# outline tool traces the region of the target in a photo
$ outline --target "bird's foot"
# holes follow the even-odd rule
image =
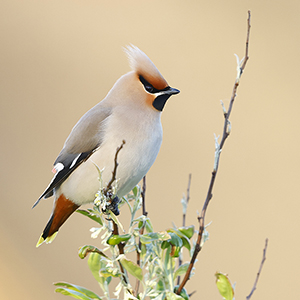
[[[118,207],[118,205],[120,202],[119,198],[116,195],[116,197],[111,200],[110,200],[109,204],[105,207],[105,209],[102,208],[102,212],[105,214],[108,214],[108,210],[111,210],[115,215],[119,215],[120,213]]]

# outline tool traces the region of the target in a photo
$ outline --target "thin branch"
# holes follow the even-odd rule
[[[260,265],[259,270],[256,277],[253,287],[250,293],[246,298],[248,300],[249,300],[256,289],[257,284],[259,279],[260,273],[261,275],[262,268],[266,259],[266,254],[268,243],[268,239],[266,239],[265,242],[265,246],[263,250],[263,255],[262,260]]]
[[[245,57],[242,65],[239,65],[240,70],[238,75],[235,81],[230,102],[229,106],[228,111],[224,110],[224,122],[222,139],[219,145],[216,137],[216,148],[214,169],[213,169],[209,186],[205,202],[202,209],[201,215],[199,219],[199,231],[195,248],[187,271],[177,291],[177,294],[181,294],[180,293],[187,282],[188,281],[197,256],[202,248],[201,243],[202,237],[205,227],[205,217],[207,208],[210,201],[213,195],[212,193],[218,169],[220,156],[222,150],[225,142],[230,133],[229,126],[230,125],[229,118],[231,113],[237,90],[239,83],[240,78],[246,66],[246,64],[249,58],[248,55],[249,37],[251,25],[250,27],[250,23],[251,13],[249,9],[248,13],[247,28],[246,48],[245,53]]]
[[[124,269],[120,261],[118,259],[118,261],[122,275],[123,279],[126,284],[128,283],[125,275]],[[118,225],[112,220],[111,221],[113,225],[113,235],[119,235]],[[124,254],[124,250],[125,244],[124,242],[121,242],[117,244],[119,250],[119,254]]]
[[[145,202],[146,184],[146,176],[144,176],[143,179],[143,186],[141,194],[142,198],[142,204],[143,214],[146,218],[148,214],[148,212],[146,211]],[[137,265],[140,266],[140,256],[141,242],[139,239],[139,242],[137,252]],[[140,282],[137,278],[135,288],[135,296],[137,297],[139,289],[140,283]],[[144,232],[144,227],[143,225],[139,232],[141,236]]]
[[[196,289],[195,291],[192,292],[188,295],[191,299],[191,295],[192,296],[196,293]]]
[[[190,197],[190,193],[191,177],[193,175],[189,174],[188,185],[186,195],[186,200],[185,198],[186,204],[187,207]],[[185,227],[186,221],[186,211],[184,208],[183,217],[182,226]],[[181,256],[179,256],[178,265],[179,266],[181,266],[182,262]],[[178,276],[177,279],[177,285],[181,284],[180,283],[180,276]]]
[[[124,254],[124,250],[125,244],[124,242],[121,242],[117,244],[119,250],[119,254]],[[118,225],[112,220],[113,226],[113,235],[119,235]]]
[[[119,165],[117,160],[119,152],[120,152],[123,147],[125,143],[125,140],[123,140],[121,146],[119,146],[116,150],[115,156],[114,159],[114,168],[112,172],[112,177],[107,186],[104,190],[103,193],[105,196],[109,197],[112,195],[107,195],[110,193],[113,182],[116,180],[116,176],[118,165]],[[113,225],[113,235],[119,235],[118,225],[111,219],[111,221]],[[124,272],[124,269],[120,261],[118,261],[124,282],[127,284],[128,283]],[[119,254],[124,254],[124,250],[125,244],[126,243],[122,242],[118,244],[117,245],[119,250]]]
[[[126,140],[123,140],[121,146],[117,148],[115,155],[114,162],[114,169],[112,173],[112,177],[107,186],[104,190],[103,192],[105,196],[109,191],[110,190],[113,183],[116,179],[116,175],[118,166],[119,165],[117,161],[117,158],[120,151],[122,149],[126,142],[124,141]]]
[[[142,199],[142,207],[143,215],[147,217],[148,213],[146,210],[145,204],[145,200],[146,184],[146,176],[144,176],[143,179],[143,188],[141,193]]]
[[[190,197],[190,193],[191,177],[193,175],[189,174],[188,184],[186,196],[186,203],[188,204]],[[183,215],[183,227],[185,226],[186,220],[186,212],[184,212]]]

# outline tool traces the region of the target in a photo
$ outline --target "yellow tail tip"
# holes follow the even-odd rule
[[[36,247],[38,247],[45,241],[43,237],[41,235],[36,245]]]
[[[55,233],[45,239],[41,236],[40,237],[36,245],[36,247],[38,247],[45,242],[47,243],[45,244],[48,244],[52,242],[55,238],[58,232],[55,232]]]

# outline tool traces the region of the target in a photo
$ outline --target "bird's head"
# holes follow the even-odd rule
[[[125,75],[129,84],[132,89],[131,92],[134,93],[135,98],[139,98],[139,102],[144,99],[146,104],[152,108],[158,111],[162,111],[166,102],[171,95],[178,94],[180,91],[176,89],[169,86],[167,82],[152,62],[145,53],[141,51],[138,47],[131,45],[125,48],[125,52],[127,53],[132,70],[133,71]]]

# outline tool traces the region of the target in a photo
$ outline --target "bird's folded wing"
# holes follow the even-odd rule
[[[52,180],[46,189],[33,206],[33,208],[36,206],[43,197],[47,198],[53,195],[53,191],[56,187],[60,186],[62,182],[64,182],[69,175],[82,163],[89,158],[89,156],[95,151],[90,151],[92,152],[86,152],[78,154],[69,154],[68,158],[70,159],[67,161],[61,162],[57,162],[53,169],[55,173],[53,178]]]
[[[101,145],[105,125],[105,121],[111,114],[111,110],[105,107],[101,107],[100,103],[87,112],[78,122],[74,127],[66,141],[62,150],[54,163],[54,177],[46,189],[33,206],[34,208],[43,197],[47,198],[53,195],[54,189],[60,186],[67,178],[78,166],[89,158]]]

